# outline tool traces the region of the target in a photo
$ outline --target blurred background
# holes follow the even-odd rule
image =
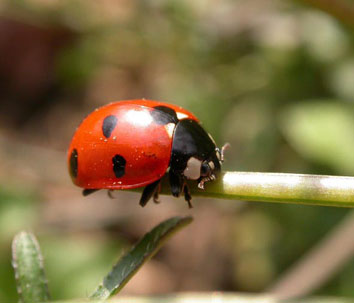
[[[178,104],[195,113],[220,146],[229,141],[232,147],[227,151],[225,170],[346,175],[354,175],[354,3],[350,1],[311,0],[300,2],[268,0],[194,0],[143,1],[131,0],[0,0],[0,300],[6,302],[17,300],[11,262],[11,241],[15,233],[23,229],[32,230],[38,237],[43,252],[53,300],[88,296],[122,253],[157,223],[171,216],[191,214],[195,219],[193,224],[170,241],[127,285],[123,292],[127,294],[156,294],[180,291],[228,291],[261,292],[271,288],[335,228],[339,229],[350,210],[344,209],[194,198],[194,209],[189,210],[184,200],[163,196],[161,205],[148,204],[143,210],[138,204],[138,194],[125,192],[115,193],[116,199],[109,199],[104,191],[85,198],[81,196],[81,190],[71,184],[66,165],[66,149],[75,130],[82,119],[95,108],[115,100],[141,98],[154,99]],[[347,260],[309,293],[318,295],[354,296],[354,276],[353,247],[343,246],[334,248],[339,251],[349,251]]]

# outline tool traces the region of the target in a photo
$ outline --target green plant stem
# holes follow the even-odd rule
[[[311,297],[290,299],[283,300],[269,294],[251,294],[243,293],[221,292],[217,292],[190,292],[148,296],[117,296],[106,301],[108,303],[186,303],[201,303],[207,302],[230,303],[349,303],[353,301],[351,298],[325,297]],[[87,301],[81,300],[72,300],[68,301],[62,301],[59,303],[87,303]],[[91,303],[102,302],[98,300],[92,300]]]
[[[252,201],[271,202],[288,203],[312,205],[318,205],[342,207],[354,207],[354,177],[315,175],[276,173],[236,172],[223,172],[216,181],[205,184],[205,190],[198,189],[196,182],[191,182],[190,185],[191,192],[193,196],[211,197],[215,198]],[[164,176],[162,186],[162,194],[170,194],[170,188],[168,184],[168,177]]]

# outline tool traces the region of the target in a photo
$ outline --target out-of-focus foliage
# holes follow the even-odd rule
[[[19,230],[28,228],[35,223],[37,218],[36,213],[38,204],[36,203],[35,196],[28,193],[23,193],[12,190],[6,190],[1,187],[0,190],[0,222],[1,226],[0,247],[0,270],[3,274],[0,277],[0,300],[16,300],[16,289],[14,275],[11,266],[11,236],[15,234]]]
[[[188,225],[193,221],[193,217],[172,217],[162,222],[144,235],[139,242],[134,245],[129,252],[128,252],[113,266],[111,271],[106,275],[100,285],[96,288],[95,292],[90,295],[90,299],[98,299],[105,300],[113,296],[114,294],[119,293],[126,284],[139,270],[144,264],[154,256],[165,243],[169,239],[180,230]]]
[[[162,205],[138,208],[136,195],[116,201],[103,200],[104,195],[83,199],[71,184],[65,168],[65,151],[75,128],[85,115],[96,107],[114,100],[140,98],[158,99],[178,104],[194,112],[220,145],[230,141],[231,146],[226,155],[225,169],[230,170],[263,171],[354,175],[353,151],[354,51],[352,30],[325,13],[288,1],[228,1],[202,0],[198,1],[76,0],[60,1],[38,0],[3,0],[0,4],[0,135],[5,138],[0,147],[0,227],[0,272],[0,299],[9,302],[16,299],[10,264],[10,240],[16,231],[25,228],[33,228],[39,238],[48,269],[54,299],[78,297],[91,292],[101,276],[116,259],[116,253],[128,242],[133,242],[148,228],[172,214],[187,212],[185,205],[179,200],[162,197]],[[348,211],[333,208],[196,200],[193,212],[195,221],[189,234],[170,244],[127,285],[127,293],[154,293],[184,290],[212,290],[261,291],[267,288],[341,220]],[[354,265],[352,261],[318,290],[318,294],[353,296]],[[36,192],[39,198],[21,194],[21,187]],[[41,146],[32,151],[26,144]],[[19,189],[13,192],[6,189],[15,186]]]
[[[324,101],[316,102],[308,101],[304,104],[299,104],[292,106],[281,114],[281,127],[290,144],[302,155],[309,158],[315,162],[327,165],[340,174],[347,175],[351,175],[354,170],[354,160],[353,156],[354,144],[354,137],[351,130],[354,129],[354,108],[342,103],[338,104]]]
[[[45,302],[50,300],[49,290],[44,268],[43,259],[38,242],[34,235],[30,232],[22,231],[16,235],[12,243],[12,263],[14,268],[17,287],[17,292],[21,302],[27,303],[38,302]]]

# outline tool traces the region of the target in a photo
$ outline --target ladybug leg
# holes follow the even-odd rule
[[[109,198],[114,199],[115,199],[114,195],[113,194],[114,190],[112,189],[108,189],[107,194]]]
[[[193,208],[193,206],[191,202],[192,197],[188,186],[186,183],[184,183],[183,188],[185,200],[187,201],[189,208]]]
[[[179,197],[180,193],[182,192],[183,186],[182,179],[179,175],[171,171],[170,169],[169,174],[169,178],[171,190],[172,195],[175,197]]]
[[[156,191],[153,196],[153,200],[155,204],[159,204],[160,202],[159,198],[159,194],[158,191]]]
[[[139,204],[143,207],[145,206],[152,197],[154,197],[154,202],[155,200],[155,195],[159,188],[159,185],[161,181],[161,179],[158,180],[146,186],[143,191]],[[157,196],[158,196],[158,194],[157,192]]]
[[[158,186],[155,192],[154,191],[153,200],[155,204],[156,202],[156,204],[160,203],[159,198],[159,194],[161,190],[161,181],[158,185]]]
[[[82,192],[83,196],[86,196],[99,190],[100,189],[84,189]]]

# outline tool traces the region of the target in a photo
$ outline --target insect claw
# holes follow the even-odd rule
[[[204,190],[204,183],[205,183],[204,179],[202,180],[198,183],[198,188]]]

